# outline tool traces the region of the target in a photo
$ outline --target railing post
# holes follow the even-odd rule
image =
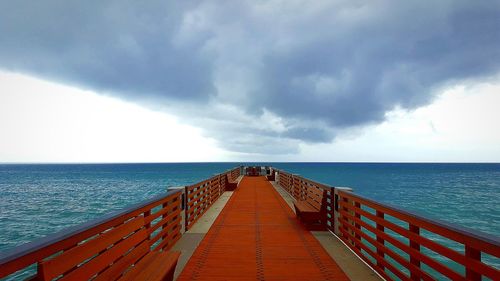
[[[183,233],[186,231],[185,225],[186,219],[186,200],[187,196],[186,195],[187,187],[185,186],[177,186],[175,187],[168,187],[167,189],[168,191],[173,190],[182,190],[180,200],[181,200],[180,205],[181,209],[181,213],[182,215],[182,210],[185,210],[184,216],[181,215],[181,217],[184,221],[184,224],[181,220],[181,228],[180,232]],[[149,226],[151,225],[147,226],[145,227],[147,228],[151,227]]]
[[[355,218],[361,220],[361,215],[359,213],[355,211],[354,214]],[[354,206],[357,208],[361,209],[361,204],[358,202],[354,201]],[[354,227],[360,231],[361,231],[361,227],[360,224],[356,222]],[[355,238],[359,240],[357,241],[361,241],[361,235],[355,233]],[[361,246],[358,244],[357,243],[356,247],[359,250],[361,250]]]
[[[301,186],[300,175],[298,174],[292,174],[291,177],[291,193],[296,200],[304,200],[303,196],[303,191]]]
[[[334,232],[337,236],[341,236],[342,234],[339,229],[340,223],[339,224],[340,214],[339,209],[340,203],[339,205],[340,196],[339,192],[342,191],[352,192],[353,190],[352,188],[346,187],[335,187],[333,190],[334,195],[333,198],[334,202],[332,203],[334,204],[333,219],[334,224],[333,226]]]
[[[409,226],[409,231],[418,235],[420,235],[420,228],[410,223]],[[417,250],[415,251],[420,251],[420,244],[410,239],[410,246],[411,248]],[[414,257],[410,255],[410,263],[414,265],[419,268],[420,268],[420,261]],[[419,276],[412,272],[411,275],[411,279],[414,280],[420,280],[420,276]]]
[[[378,210],[376,210],[376,216],[382,220],[384,220],[384,213]],[[376,235],[376,241],[383,245],[385,244],[385,240],[381,237],[378,235]],[[378,223],[376,223],[376,229],[380,231],[380,232],[384,232],[384,226]],[[385,255],[384,252],[377,248],[377,255],[378,255],[383,258],[384,258]],[[378,261],[377,262],[377,266],[383,271],[385,266]]]
[[[187,186],[185,186],[184,191],[184,197],[185,199],[183,200],[184,204],[184,231],[187,231],[188,229],[188,217],[189,205],[188,207],[189,199],[189,187]]]
[[[335,207],[334,190],[335,188],[330,186],[329,190],[326,191],[326,198],[325,202],[326,206],[326,212],[325,225],[327,229],[333,232],[334,232],[334,219]]]
[[[302,200],[301,195],[302,194],[302,190],[300,180],[300,175],[296,174],[293,175],[292,185],[294,189],[294,193],[296,200]]]
[[[218,189],[219,187],[219,196],[221,196],[223,194],[224,190],[222,188],[222,183],[224,176],[223,178],[223,174],[219,174],[218,178],[219,182]]]
[[[181,200],[181,210],[184,210],[185,208],[185,191],[186,186],[177,186],[173,187],[168,187],[167,189],[168,191],[175,190],[182,190]]]
[[[481,252],[473,248],[468,245],[465,245],[465,256],[468,258],[476,260],[480,262],[481,260]],[[466,265],[466,279],[468,280],[479,281],[482,279],[481,274],[478,273],[471,268],[470,265]]]
[[[352,224],[348,217],[343,216],[339,217],[343,220],[343,227],[344,232],[353,234],[352,233],[353,231],[346,225],[348,224]],[[354,239],[350,236],[344,235],[345,239],[348,240],[352,247],[353,245],[354,247],[355,243]],[[349,198],[347,197],[342,197],[340,201],[344,203],[344,205],[349,205]],[[343,207],[341,208],[345,213],[349,213],[350,212],[348,208],[347,207]]]
[[[210,187],[209,191],[210,195],[210,205],[211,205],[216,201],[217,201],[220,195],[220,187],[219,174],[214,174],[209,182]],[[214,188],[217,192],[217,198],[213,198],[212,195]],[[215,188],[214,187],[213,182],[211,181],[216,180],[217,182],[217,184]]]
[[[151,210],[146,210],[148,211],[144,212],[144,219],[145,219],[149,216],[151,215]],[[151,223],[147,223],[146,225],[145,223],[145,228],[149,233],[149,228],[151,227]],[[151,234],[148,235],[148,241],[151,238],[151,236],[150,238]]]

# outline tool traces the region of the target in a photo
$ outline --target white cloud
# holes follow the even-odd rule
[[[481,84],[470,86],[456,86],[446,90],[430,105],[411,111],[396,109],[386,114],[386,121],[378,125],[366,128],[360,128],[355,132],[341,134],[333,143],[316,145],[301,144],[301,154],[286,160],[319,161],[377,161],[386,162],[390,161],[453,162],[500,162],[500,109],[500,82],[495,84]]]
[[[94,93],[52,83],[13,73],[0,72],[0,162],[158,162],[189,161],[226,161],[227,153],[216,147],[214,140],[202,136],[199,129],[178,122],[177,118],[162,112],[151,111],[132,103]]]
[[[179,118],[162,112],[152,111],[129,102],[12,73],[0,72],[0,162],[146,162],[221,161],[438,161],[466,162],[500,161],[500,132],[498,123],[500,119],[500,83],[457,86],[444,90],[432,104],[412,111],[398,109],[388,112],[383,123],[369,127],[359,127],[339,132],[334,142],[321,144],[298,142],[292,143],[288,140],[265,136],[266,132],[283,132],[287,125],[281,118],[266,110],[259,118],[253,119],[238,113],[238,109],[228,106],[219,108],[214,119],[226,121],[221,123],[199,116],[202,129],[180,123]],[[234,153],[218,148],[218,142],[203,135],[204,130],[215,130],[224,134],[221,138],[232,138],[233,146],[258,146],[261,153]],[[293,149],[298,145],[300,150]]]

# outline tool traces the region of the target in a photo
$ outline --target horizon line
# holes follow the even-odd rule
[[[345,164],[500,164],[500,162],[487,161],[475,162],[447,161],[437,161],[433,162],[427,161],[201,161],[195,162],[191,161],[181,162],[110,162],[0,162],[0,165],[102,165],[125,164],[195,164],[240,163],[240,164],[247,163],[303,163],[305,164],[309,163],[314,164],[318,163]]]

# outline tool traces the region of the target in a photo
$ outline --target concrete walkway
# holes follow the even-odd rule
[[[212,226],[192,255],[182,272],[177,280],[350,280],[325,250],[317,239],[297,221],[293,212],[280,195],[264,177],[244,177],[238,188],[233,194]]]

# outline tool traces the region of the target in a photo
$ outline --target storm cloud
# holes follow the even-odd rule
[[[221,147],[229,150],[250,153],[293,153],[301,142],[329,142],[345,130],[384,121],[385,113],[395,108],[413,109],[430,103],[441,88],[466,81],[481,80],[496,76],[500,71],[500,1],[385,1],[84,1],[20,1],[0,1],[0,68],[32,75],[131,100],[176,113],[189,123],[203,128],[206,135],[219,141]]]

